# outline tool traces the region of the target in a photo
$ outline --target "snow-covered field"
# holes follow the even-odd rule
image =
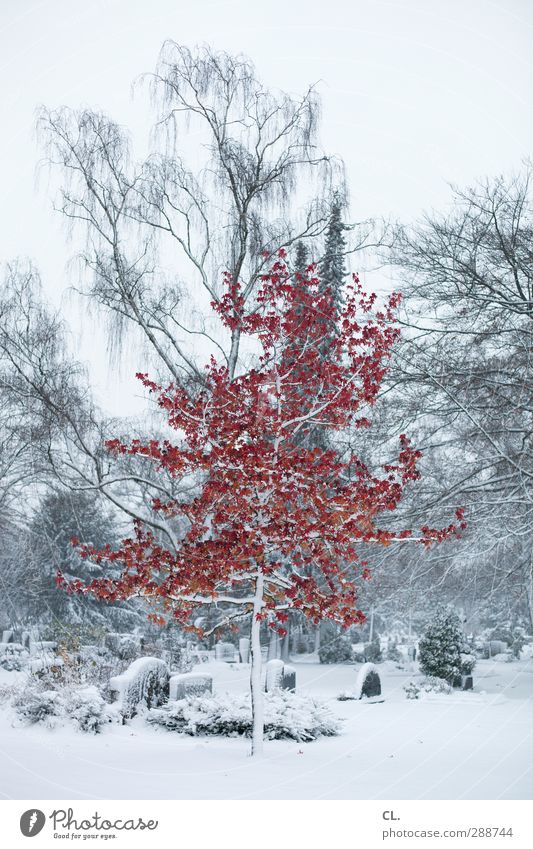
[[[480,660],[475,671],[476,692],[437,696],[416,701],[406,699],[402,686],[414,676],[389,664],[381,664],[384,703],[337,701],[335,697],[354,683],[357,667],[296,662],[298,690],[326,700],[335,714],[345,719],[342,735],[306,744],[283,741],[266,742],[264,756],[260,761],[249,757],[248,739],[186,738],[148,726],[138,717],[128,726],[111,726],[97,737],[65,729],[13,728],[6,712],[0,712],[0,796],[15,799],[188,799],[529,799],[533,793],[533,660],[507,664]],[[217,691],[244,692],[248,686],[248,667],[211,663],[200,668],[212,672]],[[14,674],[2,673],[3,684]]]

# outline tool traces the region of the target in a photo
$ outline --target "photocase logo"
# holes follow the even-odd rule
[[[44,827],[46,820],[45,814],[38,809],[29,809],[23,813],[20,819],[20,829],[23,835],[27,837],[32,837],[38,834]]]

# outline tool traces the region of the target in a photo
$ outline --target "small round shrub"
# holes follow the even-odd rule
[[[379,638],[375,637],[370,643],[365,646],[364,654],[366,662],[375,663],[380,663],[383,659]]]
[[[352,648],[350,640],[345,635],[339,634],[323,642],[318,651],[320,663],[325,664],[344,663],[352,660]]]

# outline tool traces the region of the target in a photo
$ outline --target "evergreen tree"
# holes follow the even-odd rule
[[[440,678],[453,683],[460,675],[471,671],[473,665],[469,649],[466,643],[458,615],[451,610],[441,608],[426,627],[425,632],[419,643],[419,657],[421,670],[424,674]]]
[[[296,243],[294,263],[294,270],[295,274],[304,275],[306,269],[310,263],[309,250],[308,246],[301,240]]]
[[[82,576],[85,581],[101,576],[101,566],[82,558],[72,544],[73,537],[100,547],[116,542],[117,532],[113,518],[94,494],[59,490],[50,493],[44,497],[33,521],[29,531],[30,555],[34,577],[29,604],[30,618],[48,626],[53,631],[76,630],[85,637],[95,628],[128,629],[139,622],[139,617],[132,608],[131,603],[121,605],[115,609],[102,607],[92,598],[58,593],[55,583],[55,574],[60,570],[71,577]]]
[[[319,264],[319,269],[322,289],[330,289],[337,316],[341,309],[343,301],[343,288],[348,273],[346,267],[345,257],[346,251],[346,240],[343,233],[349,229],[342,221],[342,205],[337,194],[333,200],[325,239],[324,254]]]

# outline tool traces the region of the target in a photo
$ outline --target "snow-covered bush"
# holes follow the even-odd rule
[[[27,686],[16,694],[11,703],[17,719],[23,725],[41,724],[51,728],[70,723],[78,730],[88,733],[98,733],[105,724],[118,720],[117,711],[105,702],[96,687],[76,688],[69,687],[53,690],[38,689]]]
[[[375,637],[370,643],[365,646],[364,654],[366,662],[373,663],[378,663],[383,661],[382,653],[379,638]]]
[[[147,715],[147,721],[151,724],[188,735],[251,736],[252,720],[250,699],[248,695],[219,694],[209,698],[190,697],[178,702],[171,702],[161,708],[150,710]],[[307,696],[297,695],[289,691],[277,689],[265,694],[264,712],[265,724],[264,734],[266,739],[291,739],[301,742],[308,742],[322,736],[333,736],[339,733],[340,725],[327,706]]]
[[[9,703],[13,702],[18,695],[23,686],[18,682],[13,684],[0,684],[0,706]]]
[[[344,634],[340,630],[334,623],[328,622],[323,622],[321,628],[321,643],[318,652],[320,663],[325,664],[344,663],[352,660],[352,647],[351,640]]]
[[[476,663],[476,659],[475,655],[470,652],[463,651],[460,655],[461,663],[461,675],[471,675]]]
[[[26,688],[12,701],[12,706],[18,719],[23,725],[42,724],[50,728],[57,726],[65,714],[65,705],[61,694],[56,690],[33,690]]]
[[[142,657],[133,662],[124,673],[112,678],[109,683],[110,690],[115,694],[115,698],[121,704],[121,708],[124,718],[131,718],[137,713],[139,707],[156,707],[162,704],[168,699],[169,677],[169,671],[167,666],[160,658],[148,657]]]
[[[406,694],[406,698],[411,700],[415,700],[419,698],[420,690],[421,692],[419,685],[412,681],[402,687]]]
[[[118,720],[119,716],[116,710],[105,702],[95,686],[74,690],[69,693],[66,700],[66,712],[69,718],[79,730],[89,733],[99,733],[104,725]]]
[[[471,674],[475,663],[475,658],[470,652],[462,630],[459,618],[453,611],[440,609],[427,626],[419,644],[420,670],[428,676],[443,679],[452,683],[462,675]],[[462,656],[465,655],[464,666]]]
[[[448,694],[452,692],[452,688],[446,680],[433,676],[429,676],[417,682],[412,681],[403,686],[407,699],[416,699],[420,698],[420,694],[435,693],[444,694]]]
[[[119,639],[116,653],[118,658],[124,660],[131,661],[139,657],[140,649],[139,641],[133,636],[127,635],[121,635],[120,639]]]
[[[26,667],[29,659],[29,652],[20,643],[10,642],[10,643],[0,643],[0,667],[8,671],[19,671]]]
[[[398,663],[402,661],[402,656],[398,648],[396,641],[388,641],[386,659],[393,662]]]

